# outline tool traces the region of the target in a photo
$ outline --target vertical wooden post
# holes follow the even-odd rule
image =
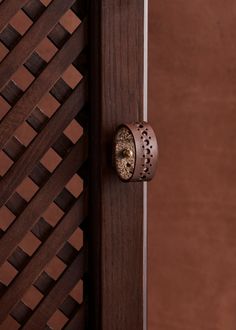
[[[144,81],[145,77],[144,68],[144,46],[145,32],[144,23],[145,7],[144,0],[91,0],[90,19],[90,52],[91,60],[90,83],[90,186],[90,218],[89,241],[90,299],[89,329],[98,330],[140,330],[146,328],[146,300],[145,296],[146,286],[146,237],[146,224],[144,198],[145,191],[143,183],[121,183],[112,168],[111,159],[112,139],[117,126],[122,123],[127,123],[145,119],[144,111],[145,105]]]

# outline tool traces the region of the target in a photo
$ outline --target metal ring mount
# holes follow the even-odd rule
[[[156,171],[158,152],[158,147],[155,134],[151,126],[145,122],[135,122],[137,123],[123,124],[119,126],[115,135],[113,155],[115,169],[120,179],[125,182],[136,181],[150,181],[153,177]]]

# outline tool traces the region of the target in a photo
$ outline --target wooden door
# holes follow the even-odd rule
[[[0,57],[0,217],[0,319],[1,329],[110,329],[144,329],[146,325],[146,257],[145,186],[141,183],[123,184],[116,176],[111,163],[111,143],[116,127],[123,122],[143,120],[146,106],[144,45],[145,39],[145,5],[143,0],[122,1],[68,0],[2,0],[0,4]]]

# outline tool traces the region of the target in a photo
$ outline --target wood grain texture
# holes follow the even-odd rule
[[[1,16],[0,25],[0,32],[4,29],[12,17],[17,13],[20,8],[24,6],[25,2],[26,4],[28,0],[8,0],[1,3],[0,2],[1,7],[0,8],[0,18]]]
[[[60,277],[60,281],[57,282],[53,288],[45,298],[35,310],[31,317],[29,319],[24,326],[23,329],[28,330],[34,329],[35,330],[39,330],[44,328],[44,326],[66,297],[81,278],[83,274],[84,270],[84,254],[81,250],[78,255],[73,262]],[[77,329],[79,329],[79,323],[77,323]]]
[[[84,329],[85,325],[85,318],[84,305],[82,305],[79,310],[68,323],[65,327],[65,330],[73,330]]]
[[[76,0],[66,0],[68,1],[60,0],[54,0],[44,12],[40,18],[28,31],[23,37],[20,42],[9,54],[2,63],[0,67],[0,88],[1,90],[11,77],[14,72],[23,64],[32,53],[35,49],[38,44],[46,37],[57,23],[62,16],[71,6]]]
[[[23,154],[14,164],[2,179],[0,182],[0,207],[6,202],[20,183],[33,169],[37,163],[56,140],[58,136],[59,136],[85,104],[87,98],[86,93],[86,85],[85,81],[82,81],[73,92],[72,94],[55,114],[45,127],[32,142]]]
[[[28,89],[11,110],[12,111],[8,112],[1,122],[0,129],[0,149],[2,149],[7,141],[8,141],[13,134],[17,128],[27,117],[36,106],[44,94],[48,92],[66,69],[75,59],[85,47],[87,38],[86,37],[86,22],[83,22],[78,28],[61,50],[56,54],[46,68],[34,82],[30,86]]]
[[[90,267],[90,290],[92,298],[90,300],[90,329],[113,330],[117,329],[128,330],[133,329],[140,330],[144,328],[143,309],[145,303],[143,293],[143,184],[137,183],[125,184],[119,181],[112,168],[111,159],[111,148],[113,135],[118,125],[143,119],[143,78],[144,6],[143,0],[117,0],[111,1],[105,0],[101,2],[91,1],[92,28],[90,36],[93,44],[91,48],[92,63],[91,100],[92,104],[91,129],[91,148],[90,153],[91,165],[90,174],[92,183],[96,179],[96,187],[91,186],[90,233],[90,253],[89,257]]]
[[[83,136],[73,148],[64,160],[58,167],[49,179],[34,197],[10,227],[0,241],[0,265],[9,257],[14,250],[15,246],[17,246],[38,219],[53,201],[81,165],[86,157],[87,151],[86,152],[87,147]]]
[[[88,152],[87,125],[87,104],[88,100],[87,67],[87,2],[83,0],[61,0],[43,1],[37,0],[17,1],[6,0],[0,2],[0,27],[1,51],[0,74],[0,195],[0,329],[31,328],[45,329],[66,327],[72,329],[78,326],[85,328],[85,312],[87,304],[81,291],[84,287],[80,280],[87,275],[87,254],[83,231],[87,217],[87,174],[85,170]]]
[[[53,232],[48,238],[44,244],[37,250],[34,256],[27,265],[22,271],[8,287],[6,291],[0,300],[1,309],[0,310],[0,322],[2,322],[13,307],[17,304],[24,294],[27,289],[31,286],[36,279],[38,274],[40,273],[47,264],[55,255],[63,245],[64,243],[72,234],[84,219],[87,213],[86,201],[85,200],[86,196],[84,193],[75,203],[70,210],[57,225]]]

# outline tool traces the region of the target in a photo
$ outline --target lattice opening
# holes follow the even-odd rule
[[[0,117],[0,122],[2,119],[7,113],[11,107],[10,106],[0,95],[0,110],[1,108]]]
[[[6,231],[8,227],[12,224],[15,219],[15,217],[13,213],[4,205],[0,210],[0,228],[4,231]]]
[[[53,204],[50,204],[46,211],[44,212],[43,216],[46,221],[52,226],[54,227],[57,224],[64,214],[64,213],[55,203],[51,203]]]
[[[72,10],[68,10],[63,16],[60,20],[60,23],[71,35],[78,27],[80,25],[81,21],[73,12]]]
[[[7,171],[8,171],[11,166],[12,166],[13,162],[7,155],[4,151],[1,150],[0,153],[0,165],[1,163],[0,171],[0,175],[3,176],[4,176]]]
[[[64,81],[70,88],[74,89],[82,79],[83,76],[81,74],[73,65],[70,65],[62,75],[62,77]]]
[[[31,84],[34,80],[34,76],[23,66],[16,71],[12,77],[12,80],[17,86],[21,91],[25,91]]]
[[[37,238],[33,233],[29,232],[28,232],[23,239],[19,244],[19,246],[28,256],[32,256],[36,250],[37,250],[41,243],[39,239],[37,239]]]
[[[56,46],[47,38],[46,38],[42,40],[42,41],[36,49],[36,52],[44,61],[49,62],[57,52],[58,50]]]
[[[77,228],[68,240],[68,241],[77,251],[81,251],[80,250],[83,246],[83,230],[82,232],[81,228]]]
[[[43,297],[43,295],[38,289],[33,286],[31,286],[27,291],[23,297],[22,300],[23,303],[32,310],[35,309],[42,299]]]
[[[72,120],[72,121],[67,127],[64,131],[64,133],[70,140],[73,144],[74,144],[79,141],[79,140],[83,134],[83,129],[76,120]]]
[[[19,195],[28,202],[28,201],[32,200],[31,199],[36,193],[38,189],[38,186],[28,177],[26,177],[17,188],[16,190]]]
[[[41,2],[44,6],[48,6],[53,0],[40,0]]]
[[[79,308],[79,304],[69,295],[61,305],[59,308],[59,309],[69,320],[74,315]]]
[[[55,169],[60,163],[62,159],[61,158],[52,148],[50,148],[43,157],[40,161],[50,172],[53,172]]]
[[[1,326],[2,326],[3,329],[7,329],[16,330],[20,328],[20,325],[19,324],[12,316],[8,315],[6,319],[4,321]]]
[[[31,309],[25,305],[22,301],[20,301],[11,313],[10,315],[18,322],[19,326],[24,324],[26,320],[32,313]]]
[[[23,7],[23,11],[27,14],[27,16],[31,18],[31,20],[35,22],[41,15],[45,10],[46,8],[47,7],[43,5],[43,1],[37,0],[30,0],[30,1],[26,3],[27,4]]]
[[[39,102],[38,106],[39,108],[46,116],[50,118],[55,112],[58,108],[59,108],[60,104],[50,93],[45,94],[43,97]]]
[[[12,50],[16,45],[20,39],[21,37],[20,33],[18,33],[16,29],[15,29],[10,25],[9,25],[1,32],[0,37],[1,42],[3,43],[8,50]]]
[[[5,58],[9,51],[1,41],[0,43],[0,61],[1,61]]]
[[[83,182],[80,177],[76,174],[70,179],[71,180],[67,183],[66,188],[74,197],[78,198],[81,193],[83,189]]]
[[[52,329],[58,330],[62,329],[65,325],[67,323],[68,319],[60,310],[57,310],[50,319],[47,324]]]
[[[3,285],[8,286],[16,276],[18,272],[15,267],[14,267],[7,261],[1,266],[0,271],[0,281]]]
[[[26,147],[30,144],[37,134],[35,130],[26,122],[24,122],[16,131],[15,136],[19,141],[22,144]]]
[[[12,27],[21,34],[22,37],[25,33],[26,33],[33,23],[29,17],[21,10],[16,13],[16,14],[9,22]]]
[[[83,282],[81,279],[72,290],[70,293],[70,295],[77,303],[82,304],[83,300]]]
[[[31,0],[16,11],[12,9],[12,18],[3,25],[0,38],[0,173],[2,177],[0,183],[0,301],[0,327],[14,329],[24,326],[32,329],[33,323],[41,324],[42,328],[52,327],[60,329],[65,325],[69,325],[75,315],[82,312],[83,295],[78,299],[71,293],[84,276],[84,252],[82,223],[86,218],[86,195],[84,191],[84,178],[80,171],[87,158],[85,145],[84,130],[87,126],[85,118],[87,95],[86,77],[87,73],[86,51],[86,10],[82,0],[40,0]]]
[[[65,270],[66,266],[59,258],[55,256],[46,267],[45,270],[45,271],[52,279],[56,281],[63,272]]]

